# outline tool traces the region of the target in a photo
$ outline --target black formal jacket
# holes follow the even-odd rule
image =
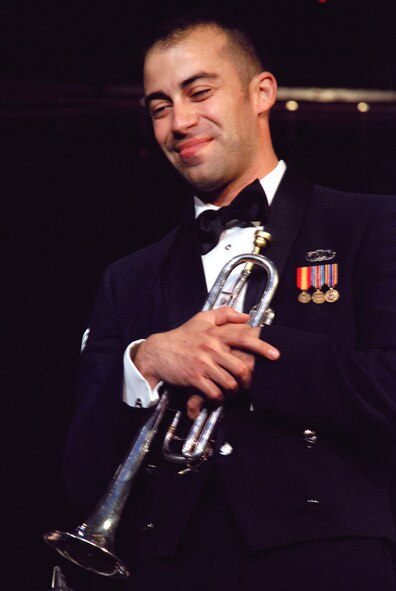
[[[274,239],[265,253],[277,266],[282,278],[272,304],[276,316],[272,325],[264,327],[261,337],[281,350],[281,358],[276,363],[257,357],[251,391],[230,402],[217,434],[217,449],[208,467],[195,474],[178,476],[179,466],[163,461],[156,449],[146,463],[153,465],[139,476],[121,527],[127,550],[136,544],[135,556],[170,555],[176,547],[209,469],[215,469],[246,541],[253,550],[300,542],[342,536],[366,536],[396,539],[389,498],[388,460],[396,435],[396,198],[345,193],[309,184],[288,169],[280,185],[271,208],[268,226]],[[123,351],[131,341],[176,327],[201,309],[207,291],[193,221],[193,207],[191,203],[179,227],[159,242],[112,264],[105,272],[91,320],[89,341],[83,354],[77,413],[70,431],[66,455],[66,477],[70,493],[83,510],[91,511],[126,451],[137,428],[150,410],[129,408],[121,399]],[[309,265],[305,253],[320,249],[333,250],[339,267],[338,302],[301,304],[297,301],[296,268]],[[252,300],[261,280],[258,276],[250,285],[247,300]],[[225,441],[231,445],[232,453],[223,456],[217,451]],[[315,431],[309,441],[306,430]]]

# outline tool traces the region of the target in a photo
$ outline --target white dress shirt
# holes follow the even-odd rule
[[[242,228],[234,226],[223,231],[217,245],[206,254],[201,257],[208,291],[210,290],[220,271],[226,263],[234,256],[248,252],[252,252],[254,236],[257,227],[251,226]],[[123,399],[129,406],[148,407],[155,403],[159,397],[158,391],[162,381],[152,390],[146,380],[136,368],[131,358],[134,350],[143,340],[138,340],[129,345],[124,354],[124,376]],[[260,181],[268,200],[270,206],[286,168],[286,163],[281,159],[275,168]],[[195,196],[195,216],[197,217],[204,211],[208,209],[219,209],[214,205],[204,203]],[[227,286],[231,286],[241,271],[237,268],[230,275],[223,290],[227,292]],[[242,292],[235,309],[241,311],[243,307],[244,292]]]

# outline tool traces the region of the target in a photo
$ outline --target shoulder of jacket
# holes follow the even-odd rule
[[[386,194],[363,193],[359,192],[346,191],[315,184],[317,185],[313,185],[314,192],[317,196],[322,197],[335,199],[344,202],[358,202],[362,204],[372,205],[383,204],[393,206],[396,204],[396,195]]]
[[[110,264],[108,268],[110,272],[119,273],[123,274],[131,269],[137,269],[149,265],[154,267],[162,261],[174,239],[176,231],[176,229],[173,229],[158,241],[142,248],[126,256],[121,258]]]
[[[313,185],[313,201],[318,207],[328,209],[328,211],[334,213],[339,212],[338,215],[355,217],[357,215],[362,216],[367,219],[378,214],[380,217],[384,215],[390,215],[393,217],[396,213],[396,196],[392,195],[350,192],[317,185]]]

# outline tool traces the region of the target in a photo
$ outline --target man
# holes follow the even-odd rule
[[[242,189],[250,185],[249,194],[254,193],[251,221],[271,232],[273,240],[263,253],[274,261],[282,278],[272,304],[276,314],[274,323],[260,330],[246,325],[247,315],[226,307],[199,313],[206,293],[224,262],[234,255],[251,250],[255,228],[244,220],[240,228],[233,212],[220,233],[218,245],[207,244],[214,229],[195,221],[191,202],[179,227],[163,240],[112,265],[106,272],[98,296],[83,357],[78,412],[70,433],[66,461],[67,478],[72,496],[91,510],[157,397],[162,382],[174,386],[190,417],[195,417],[205,399],[224,403],[224,417],[217,429],[213,456],[195,471],[186,472],[163,459],[158,441],[137,481],[122,523],[125,556],[134,562],[131,584],[146,589],[298,590],[394,589],[390,545],[396,539],[388,495],[388,457],[396,432],[396,311],[392,301],[396,288],[396,207],[392,198],[344,194],[301,181],[273,152],[268,116],[276,98],[276,82],[253,40],[241,27],[211,14],[180,19],[165,27],[148,48],[144,66],[144,89],[156,140],[171,163],[194,189],[195,213],[239,203]],[[254,276],[244,298],[247,305],[265,279]]]

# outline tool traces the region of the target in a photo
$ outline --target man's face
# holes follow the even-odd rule
[[[210,27],[200,27],[189,33],[176,44],[167,48],[153,47],[145,58],[144,81],[146,100],[152,117],[154,133],[157,141],[172,164],[187,181],[199,192],[215,191],[236,183],[254,167],[257,154],[259,135],[254,95],[248,82],[243,82],[240,72],[232,59],[233,54],[226,50],[227,38],[224,32]]]

